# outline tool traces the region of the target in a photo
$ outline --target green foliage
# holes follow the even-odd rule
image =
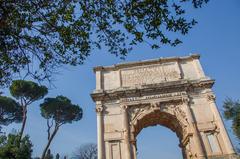
[[[19,139],[19,135],[9,134],[8,137],[4,136],[1,137],[0,144],[0,158],[3,159],[31,159],[32,149],[32,144],[28,136],[23,137],[20,143]]]
[[[12,96],[19,100],[20,105],[22,109],[21,114],[22,112],[22,126],[20,132],[20,141],[23,134],[25,128],[27,117],[27,109],[30,104],[35,101],[43,98],[48,92],[48,91],[47,87],[43,86],[40,86],[36,83],[31,81],[19,80],[14,80],[11,85],[10,88],[10,92]]]
[[[11,95],[17,99],[21,99],[21,98],[27,102],[27,104],[31,104],[30,103],[43,98],[48,92],[48,91],[47,87],[43,86],[39,86],[37,83],[30,81],[20,80],[17,80],[13,81],[11,86],[10,87],[10,91]]]
[[[240,101],[233,101],[233,100],[229,98],[225,100],[224,103],[223,108],[224,106],[224,117],[228,120],[232,120],[232,126],[234,134],[238,137],[239,140],[240,138]]]
[[[72,104],[70,100],[66,97],[62,96],[58,96],[55,98],[45,98],[43,103],[40,105],[41,109],[41,114],[44,118],[49,119],[53,119],[56,123],[57,124],[61,124],[72,123],[73,121],[77,121],[81,119],[82,117],[82,109],[77,105]]]
[[[49,147],[53,139],[57,133],[60,127],[64,124],[68,123],[72,123],[73,121],[77,121],[81,119],[83,114],[82,109],[77,105],[72,104],[70,100],[66,97],[62,96],[58,96],[55,98],[45,98],[43,103],[40,105],[41,109],[41,114],[46,120],[47,118],[47,123],[48,131],[47,129],[48,137],[48,141],[46,146],[44,150],[43,151],[41,159],[45,159],[47,151],[49,150]],[[52,129],[53,127],[53,131]]]
[[[167,32],[175,32],[184,35],[196,24],[195,20],[190,18],[186,18],[185,4],[192,3],[195,8],[199,8],[210,0],[162,0],[160,1],[146,0],[139,1],[135,0],[103,0],[99,1],[91,0],[83,0],[79,1],[73,0],[53,0],[49,1],[35,0],[14,1],[10,0],[0,0],[0,85],[7,85],[15,74],[25,70],[26,76],[30,75],[32,77],[39,80],[50,78],[53,72],[62,65],[67,64],[75,66],[83,63],[93,49],[99,49],[105,45],[110,53],[123,58],[131,51],[134,45],[145,42],[155,49],[163,45],[170,45],[175,46],[182,42],[177,38],[171,39]]]
[[[13,122],[21,122],[22,120],[22,108],[16,101],[11,98],[2,96],[0,96],[0,124],[3,125],[7,125]]]

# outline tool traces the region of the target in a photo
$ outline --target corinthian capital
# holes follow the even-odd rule
[[[191,100],[187,97],[188,98],[182,98],[182,103],[184,104],[188,104],[190,101]]]
[[[96,112],[99,113],[103,111],[103,106],[101,105],[96,105]]]
[[[216,97],[215,96],[214,94],[209,94],[207,95],[208,101],[215,102]]]
[[[127,111],[128,107],[127,105],[120,105],[120,107],[122,110],[123,111]]]

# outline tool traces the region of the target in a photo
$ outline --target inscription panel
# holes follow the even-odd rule
[[[139,97],[133,97],[125,98],[121,99],[121,102],[132,102],[136,101],[149,100],[157,99],[170,98],[175,97],[175,99],[178,95],[179,97],[187,94],[184,92],[175,92],[173,93],[167,93],[161,94],[151,95]]]
[[[138,67],[127,69],[125,69],[121,71],[122,85],[123,87],[127,87],[131,86],[140,85],[152,84],[159,83],[166,81],[173,81],[177,80],[181,78],[180,71],[177,62],[172,62],[170,63],[169,63],[153,65],[145,67]]]

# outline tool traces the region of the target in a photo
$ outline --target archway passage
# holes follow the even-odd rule
[[[147,114],[143,114],[143,116],[141,116],[137,119],[136,123],[132,126],[134,130],[133,129],[134,139],[139,134],[142,129],[150,126],[161,125],[166,127],[170,129],[177,134],[177,135],[181,140],[183,136],[183,128],[176,116],[166,112],[163,112],[159,110],[156,110]]]
[[[138,135],[136,139],[137,155],[137,159],[183,159],[182,154],[181,148],[179,146],[179,139],[174,132],[167,128],[163,126],[158,125],[156,126],[151,126],[143,129]]]
[[[141,158],[138,154],[140,153],[138,147],[138,137],[144,129],[155,126],[159,125],[169,129],[171,130],[177,139],[174,144],[173,147],[175,147],[175,151],[171,151],[174,153],[177,149],[181,151],[181,155],[176,158],[176,159],[185,158],[185,149],[184,147],[180,147],[180,145],[184,145],[181,142],[184,135],[183,132],[183,124],[178,120],[176,115],[161,111],[160,109],[153,109],[153,111],[144,112],[143,114],[138,116],[136,120],[131,127],[131,131],[134,139],[135,139],[135,146],[132,148],[135,148],[134,155],[133,153],[134,158],[140,159],[144,159],[142,155]],[[152,138],[155,138],[155,142],[164,142],[161,144],[167,144],[167,141],[162,141],[158,139],[161,137],[156,136],[152,136]],[[164,157],[160,155],[160,153],[152,159],[159,158],[164,158]],[[165,150],[163,149],[158,149],[152,148],[156,150],[155,152],[161,152]],[[171,154],[168,156],[172,156]],[[153,146],[152,144],[151,147]]]

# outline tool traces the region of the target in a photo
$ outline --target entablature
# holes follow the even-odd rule
[[[210,79],[202,79],[200,80],[181,80],[168,82],[160,83],[156,84],[144,85],[140,87],[129,87],[110,90],[97,90],[92,93],[91,96],[94,101],[106,101],[119,100],[122,102],[127,102],[128,100],[132,102],[132,100],[137,99],[141,100],[142,99],[158,98],[165,97],[165,98],[173,96],[177,93],[188,92],[192,92],[196,89],[204,89],[208,88],[211,89],[214,83],[214,80]]]

